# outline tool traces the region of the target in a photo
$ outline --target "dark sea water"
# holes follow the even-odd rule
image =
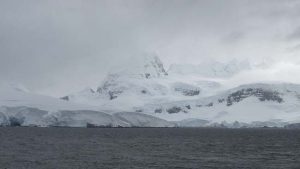
[[[271,168],[277,169],[296,168],[300,169],[300,130],[274,129],[213,129],[191,128],[0,128],[0,168],[15,169],[66,169],[84,169],[103,168],[107,169],[112,168],[125,168],[133,169],[137,168],[146,169],[148,168],[175,169],[205,168],[226,169],[236,168],[241,169],[251,168],[255,169],[262,168],[266,169]]]

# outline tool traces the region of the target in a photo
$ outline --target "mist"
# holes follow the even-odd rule
[[[125,0],[92,0],[88,1],[80,0],[65,1],[55,0],[1,0],[0,5],[0,79],[2,83],[21,83],[33,92],[55,96],[61,96],[81,89],[85,87],[98,85],[108,72],[136,57],[141,56],[145,53],[157,53],[167,68],[172,63],[189,64],[195,64],[210,60],[215,60],[225,62],[235,58],[239,60],[247,59],[253,63],[263,63],[270,64],[268,70],[247,72],[247,76],[239,75],[232,80],[233,85],[237,81],[246,80],[250,82],[259,80],[282,81],[300,83],[294,77],[300,73],[299,65],[300,33],[300,2],[291,0],[276,0],[272,1],[262,0],[231,0],[227,1],[213,0]]]

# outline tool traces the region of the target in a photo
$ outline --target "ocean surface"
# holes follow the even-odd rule
[[[129,169],[146,169],[150,168],[173,169],[197,169],[202,168],[223,169],[257,169],[261,168],[266,169],[277,169],[300,168],[300,130],[276,129],[224,129],[202,128],[38,128],[30,127],[0,128],[0,169],[88,169],[101,168],[108,169],[112,168]]]

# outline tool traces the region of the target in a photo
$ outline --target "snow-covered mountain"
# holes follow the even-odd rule
[[[137,69],[140,71],[131,71],[133,68],[129,71],[125,71],[117,73],[110,73],[95,90],[88,88],[82,91],[62,97],[62,99],[72,102],[78,103],[82,103],[101,107],[107,110],[113,108],[114,110],[125,111],[137,111],[136,107],[142,107],[147,104],[152,103],[169,102],[197,98],[204,95],[207,95],[208,91],[212,91],[214,89],[216,92],[220,87],[220,83],[213,81],[209,81],[197,78],[192,81],[187,81],[179,76],[172,76],[167,73],[164,68],[163,65],[157,56],[155,56],[150,60],[148,55],[145,59],[147,62],[143,63],[142,69]]]
[[[256,125],[262,122],[268,122],[278,126],[284,125],[286,123],[294,123],[300,121],[300,112],[299,114],[300,106],[300,85],[283,83],[281,84],[249,84],[240,86],[209,97],[198,98],[193,100],[184,100],[176,102],[168,102],[157,104],[151,104],[144,106],[144,112],[150,112],[158,115],[157,117],[176,121],[177,120],[192,118],[200,119],[210,121],[210,124],[217,123],[222,123],[226,122],[231,124],[237,121],[244,124],[243,125],[255,123]]]
[[[152,116],[141,113],[127,112],[119,112],[99,111],[99,107],[77,103],[69,102],[56,98],[34,94],[33,94],[28,91],[16,86],[5,85],[0,87],[0,126],[61,126],[80,127],[91,126],[114,127],[130,127],[134,126],[149,127],[172,127],[176,124]]]
[[[62,98],[71,102],[83,103],[101,107],[104,109],[114,111],[133,111],[146,114],[170,121],[175,121],[178,126],[216,126],[223,125],[231,127],[246,126],[250,127],[257,126],[281,126],[300,121],[300,113],[298,117],[299,103],[300,85],[296,84],[278,83],[259,83],[247,84],[232,88],[224,87],[223,82],[230,80],[230,78],[241,72],[253,69],[250,63],[246,61],[240,62],[234,60],[228,63],[221,63],[215,62],[211,65],[206,64],[194,66],[186,65],[172,65],[167,73],[161,62],[156,55],[152,60],[147,56],[146,62],[150,61],[147,68],[155,71],[150,73],[145,69],[138,69],[139,71],[129,73],[119,73],[109,74],[99,87],[95,90],[89,89]],[[155,68],[160,67],[160,69]]]
[[[94,126],[151,127],[204,127],[208,126],[227,127],[256,127],[271,126],[282,127],[294,123],[300,123],[300,84],[295,84],[272,82],[246,84],[234,87],[226,85],[235,76],[242,72],[257,69],[248,62],[239,62],[235,60],[228,63],[212,62],[213,64],[172,66],[167,72],[158,56],[146,55],[142,60],[136,61],[137,65],[121,71],[116,70],[108,75],[96,89],[87,88],[79,92],[64,96],[59,99],[30,93],[23,87],[18,86],[0,87],[0,125],[16,125],[61,126]]]

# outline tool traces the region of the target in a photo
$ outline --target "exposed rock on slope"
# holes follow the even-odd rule
[[[58,99],[50,97],[33,94],[19,87],[0,88],[0,125],[70,126],[116,127],[120,126],[124,127],[137,126],[145,127],[196,126],[235,127],[253,127],[274,126],[281,127],[288,124],[300,122],[300,85],[283,83],[261,83],[247,84],[232,88],[228,85],[231,77],[242,71],[248,70],[247,64],[241,64],[236,61],[226,64],[213,64],[198,68],[188,68],[192,73],[181,71],[175,73],[175,68],[167,74],[162,63],[157,56],[148,56],[143,60],[138,62],[137,66],[127,71],[111,73],[96,90],[90,88]]]

